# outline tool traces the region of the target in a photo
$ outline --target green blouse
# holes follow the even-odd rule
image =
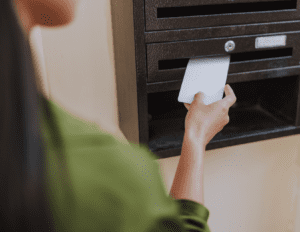
[[[43,132],[46,142],[47,156],[48,192],[53,218],[57,231],[107,231],[138,232],[145,231],[149,232],[160,231],[193,231],[210,232],[207,222],[209,215],[207,208],[200,204],[189,200],[174,200],[166,193],[162,177],[160,176],[158,164],[154,160],[159,158],[144,145],[124,144],[111,135],[101,131],[97,125],[76,118],[52,101],[49,101],[51,110],[55,116],[64,144],[64,153],[65,164],[56,151],[55,144],[52,139],[54,135],[46,124],[47,116],[43,115]]]

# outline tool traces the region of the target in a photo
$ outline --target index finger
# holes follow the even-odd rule
[[[227,84],[225,87],[225,95],[226,95],[224,99],[221,100],[228,106],[228,108],[232,106],[236,101],[236,97],[231,87]]]

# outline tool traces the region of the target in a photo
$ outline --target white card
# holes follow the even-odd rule
[[[230,60],[230,56],[219,56],[217,57],[212,57],[194,58],[189,60],[185,73],[179,94],[178,101],[183,103],[187,103],[191,104],[193,102],[195,94],[196,94],[200,91],[204,93],[204,104],[207,105],[222,99],[227,78]]]

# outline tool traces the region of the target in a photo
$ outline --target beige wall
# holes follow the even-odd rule
[[[300,191],[299,184],[300,177],[299,158],[299,135],[281,138],[225,148],[207,151],[204,163],[204,199],[206,207],[210,210],[209,224],[212,231],[238,232],[264,231],[281,232],[300,231],[299,223],[300,219],[297,213],[297,200],[300,199],[297,195]],[[176,167],[179,161],[179,157],[161,160],[163,177],[165,176],[167,189],[171,189],[172,179],[175,175]],[[298,220],[298,227],[295,231],[295,223],[296,213]],[[300,209],[298,201],[298,211]]]
[[[32,34],[32,39],[37,59],[39,76],[43,80],[44,90],[48,96],[64,106],[67,110],[88,120],[97,122],[101,128],[123,139],[123,135],[120,131],[118,124],[119,109],[123,108],[129,109],[129,113],[123,113],[122,121],[120,126],[130,141],[136,141],[137,116],[136,101],[134,97],[135,89],[131,81],[135,79],[134,66],[133,28],[131,20],[132,1],[90,0],[81,0],[76,20],[71,25],[58,29],[35,28]],[[205,204],[210,211],[209,225],[212,232],[246,232],[259,231],[285,232],[300,231],[300,186],[299,135],[292,136],[208,151],[205,156],[204,175]],[[166,186],[166,193],[170,190],[178,162],[179,157],[158,160]],[[120,86],[127,82],[115,82],[119,78],[129,78],[128,92],[123,92]],[[117,96],[124,98],[127,102],[122,102],[119,98],[119,108]],[[126,22],[126,28],[119,26],[122,21]],[[133,123],[133,133],[128,132]],[[119,90],[117,95],[117,85]]]
[[[96,122],[100,125],[102,129],[114,134],[121,139],[126,139],[118,128],[118,114],[114,113],[117,108],[117,101],[115,92],[116,86],[114,79],[115,73],[110,13],[110,6],[109,2],[103,1],[90,1],[82,0],[78,8],[77,16],[74,22],[69,25],[62,27],[53,29],[36,27],[32,32],[31,37],[38,57],[44,57],[45,69],[37,68],[40,72],[40,77],[43,81],[44,88],[49,97],[64,107],[70,112],[87,120]],[[43,61],[39,61],[39,66],[43,65]]]

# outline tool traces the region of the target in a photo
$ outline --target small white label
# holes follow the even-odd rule
[[[273,47],[286,46],[286,35],[282,35],[280,36],[276,36],[260,37],[256,38],[255,43],[255,48],[264,48]]]

